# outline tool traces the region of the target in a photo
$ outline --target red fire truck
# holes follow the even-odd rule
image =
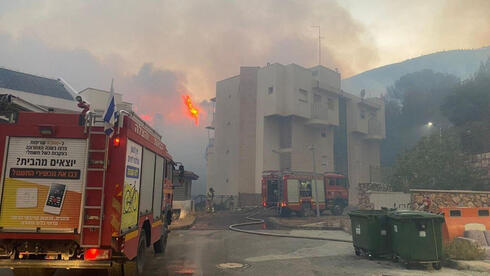
[[[155,253],[164,253],[172,209],[172,176],[174,163],[159,134],[133,113],[122,112],[118,114],[113,136],[109,139],[97,117],[90,114],[80,121],[78,114],[42,113],[19,113],[15,122],[0,124],[0,211],[0,267],[12,268],[16,274],[26,270],[39,269],[48,274],[56,269],[106,269],[113,275],[142,275],[145,248],[152,246]]]
[[[303,216],[312,214],[316,208],[315,175],[310,172],[286,171],[264,171],[262,181],[262,189],[263,207],[270,207],[277,206],[279,216],[288,216],[292,211],[298,215]],[[347,178],[340,174],[334,173],[316,174],[317,188],[318,186],[319,208],[321,210],[329,209],[335,215],[340,215],[348,204]]]

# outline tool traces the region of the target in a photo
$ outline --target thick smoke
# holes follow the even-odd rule
[[[205,164],[204,157],[207,134],[204,128],[209,104],[206,100],[215,95],[215,82],[237,74],[240,66],[260,66],[269,62],[296,63],[305,66],[317,65],[317,31],[311,25],[320,25],[322,29],[322,64],[332,68],[338,68],[344,78],[384,63],[389,63],[411,57],[417,52],[424,53],[453,48],[476,48],[490,43],[490,1],[419,1],[412,5],[407,2],[380,1],[368,5],[364,15],[376,14],[369,24],[376,22],[377,29],[363,25],[335,1],[295,0],[259,0],[239,1],[217,0],[171,1],[89,1],[75,0],[62,4],[54,0],[40,1],[0,1],[0,66],[55,77],[62,77],[78,90],[88,87],[109,89],[111,77],[115,79],[116,91],[124,94],[125,99],[134,103],[136,111],[164,134],[164,140],[175,159],[182,161],[205,181]],[[185,116],[181,99],[183,93],[190,95],[201,107],[201,125],[196,127],[191,119]],[[389,37],[379,37],[377,31],[389,29]],[[379,52],[377,44],[397,46]]]
[[[26,2],[8,5],[11,12],[0,13],[0,32],[6,32],[16,37],[22,36],[37,37],[51,47],[66,49],[84,49],[105,62],[110,55],[123,58],[126,68],[118,68],[124,73],[136,73],[142,63],[151,62],[157,68],[162,68],[183,72],[187,75],[188,88],[201,99],[210,98],[214,93],[216,80],[226,78],[238,72],[241,65],[264,65],[268,62],[295,63],[306,66],[317,65],[317,31],[312,25],[322,25],[323,63],[333,68],[338,67],[345,77],[376,65],[378,54],[371,35],[344,9],[334,1],[270,0],[231,1],[227,0],[209,1],[176,1],[140,2],[111,0],[102,2],[92,1],[73,1],[68,5],[60,5],[56,1]]]

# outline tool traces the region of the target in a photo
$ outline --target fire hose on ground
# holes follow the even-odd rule
[[[251,220],[250,222],[245,222],[229,225],[229,230],[244,233],[258,235],[267,236],[280,237],[291,238],[295,238],[315,240],[321,240],[328,241],[341,242],[352,243],[352,240],[338,239],[333,238],[319,237],[305,236],[285,234],[275,233],[270,233],[261,231],[247,230],[238,228],[236,227],[245,226],[256,225],[265,223],[264,219],[255,218],[251,217],[259,213],[257,212],[252,215],[246,217],[246,219]]]

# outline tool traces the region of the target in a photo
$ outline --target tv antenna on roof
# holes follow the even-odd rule
[[[322,40],[321,33],[321,28],[318,24],[317,26],[312,26],[312,28],[318,28],[318,64],[321,65],[321,38]]]

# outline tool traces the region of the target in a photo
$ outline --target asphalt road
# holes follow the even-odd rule
[[[414,269],[407,269],[401,265],[384,260],[371,261],[354,255],[352,244],[335,242],[260,236],[234,232],[225,229],[228,224],[244,221],[244,214],[236,214],[222,213],[217,215],[198,218],[194,226],[189,230],[173,231],[169,237],[167,250],[164,256],[152,256],[151,251],[146,267],[146,275],[484,275],[486,274],[469,271],[461,271],[444,268],[438,271],[422,267]],[[267,225],[262,225],[255,229],[300,235],[321,236],[349,239],[349,235],[340,231],[276,230]]]
[[[189,230],[171,231],[169,238],[166,253],[162,255],[154,255],[152,249],[148,249],[144,275],[154,276],[169,275],[318,275],[450,275],[489,275],[472,271],[461,271],[444,268],[439,271],[424,268],[412,269],[407,269],[401,265],[384,260],[377,260],[371,261],[365,258],[355,256],[353,251],[352,244],[337,242],[262,236],[234,232],[227,229],[228,225],[245,221],[246,213],[220,213],[212,215],[207,214],[198,218],[194,226]],[[297,230],[275,229],[270,225],[265,224],[252,227],[256,230],[277,232],[286,234],[329,237],[348,240],[351,236],[341,231]],[[67,275],[71,276],[86,275],[92,275],[82,271],[64,270],[56,272],[56,276]],[[0,270],[0,275],[13,275],[9,270]]]

